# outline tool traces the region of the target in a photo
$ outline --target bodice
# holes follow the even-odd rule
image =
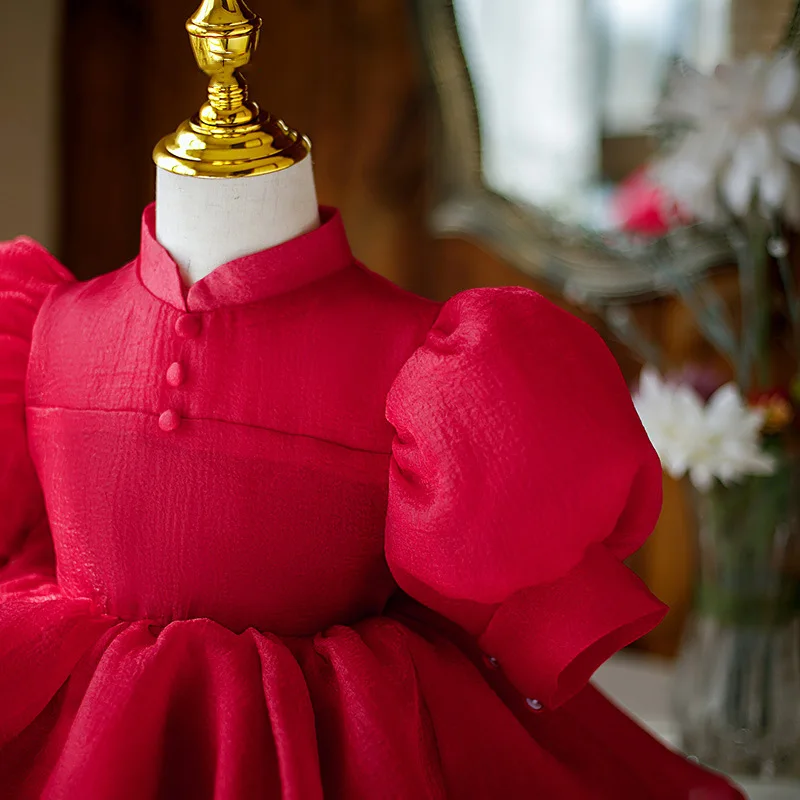
[[[147,618],[158,622],[206,616],[238,631],[250,626],[282,634],[303,634],[379,612],[395,587],[384,556],[384,530],[392,430],[385,418],[386,394],[396,373],[425,335],[437,307],[407,294],[357,265],[341,239],[334,238],[319,262],[304,260],[293,274],[294,285],[268,280],[270,263],[231,263],[185,293],[177,287],[177,269],[153,238],[146,215],[141,257],[125,268],[89,283],[64,285],[53,292],[38,316],[28,367],[26,407],[29,445],[43,490],[57,556],[59,582],[67,593],[93,598],[102,610],[126,619]],[[328,233],[339,223],[327,217]]]

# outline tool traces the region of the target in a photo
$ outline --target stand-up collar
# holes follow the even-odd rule
[[[141,280],[150,292],[167,303],[182,310],[205,311],[229,305],[237,305],[254,302],[299,288],[351,265],[353,258],[339,212],[334,208],[320,207],[321,226],[311,231],[272,248],[227,262],[190,287],[184,285],[176,262],[155,237],[155,204],[150,204],[143,213],[138,269]]]

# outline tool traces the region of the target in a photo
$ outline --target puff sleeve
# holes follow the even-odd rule
[[[44,506],[37,478],[28,452],[25,423],[25,381],[34,325],[42,305],[52,289],[58,284],[73,280],[71,275],[43,248],[28,238],[20,238],[0,245],[0,566],[4,563],[25,537],[41,520],[44,514]]]
[[[642,544],[653,528],[661,507],[661,467],[637,416],[616,362],[592,328],[527,289],[506,288],[467,291],[446,303],[426,340],[400,371],[388,395],[387,418],[396,431],[390,473],[385,555],[397,583],[408,594],[467,629],[534,706],[555,707],[579,691],[605,659],[655,626],[667,610],[621,562]]]

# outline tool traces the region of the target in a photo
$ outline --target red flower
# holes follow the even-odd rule
[[[671,229],[686,224],[691,217],[651,177],[647,168],[641,168],[633,173],[619,185],[612,200],[614,216],[620,228],[625,232],[652,237],[662,236]]]

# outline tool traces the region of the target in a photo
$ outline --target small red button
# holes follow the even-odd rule
[[[166,373],[166,380],[169,385],[176,388],[182,385],[185,378],[183,366],[179,362],[175,362],[170,365]]]
[[[499,661],[494,657],[489,656],[484,654],[484,662],[488,668],[495,670],[499,669],[500,667]]]
[[[176,319],[175,324],[175,330],[178,335],[183,338],[188,339],[196,338],[200,334],[202,327],[202,323],[201,319],[198,315],[184,314]]]
[[[158,424],[162,431],[171,432],[177,429],[180,424],[180,418],[177,412],[172,409],[170,409],[163,412],[159,417]]]

